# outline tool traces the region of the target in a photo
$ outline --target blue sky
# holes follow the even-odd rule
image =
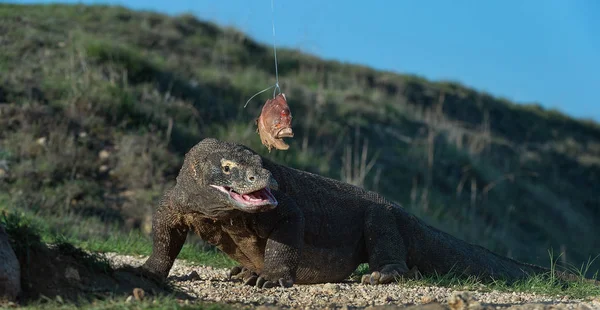
[[[347,1],[331,0],[275,0],[275,21],[278,46],[297,48],[325,58],[355,63],[400,73],[412,73],[434,80],[452,80],[489,93],[522,103],[536,102],[548,108],[555,108],[575,117],[600,120],[600,0],[394,0]],[[168,1],[146,0],[96,1],[62,1],[63,2],[104,3],[118,4],[137,9],[147,9],[172,14],[189,12],[222,25],[235,26],[261,42],[272,44],[271,15],[271,0],[174,0]],[[15,2],[56,2],[23,0]]]

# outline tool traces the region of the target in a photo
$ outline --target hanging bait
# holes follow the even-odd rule
[[[258,126],[257,131],[261,139],[262,144],[266,146],[270,152],[272,148],[280,150],[287,150],[290,146],[284,142],[283,138],[290,138],[294,136],[291,124],[292,116],[284,93],[280,93],[272,99],[268,99],[265,103],[259,116],[255,122]]]

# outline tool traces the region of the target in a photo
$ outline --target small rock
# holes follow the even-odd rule
[[[437,300],[436,297],[431,295],[424,295],[421,299],[421,303],[423,304],[427,304],[438,301]]]
[[[105,160],[109,158],[110,156],[110,152],[106,150],[101,150],[98,155],[99,159],[101,160]]]
[[[79,273],[77,269],[71,267],[67,267],[65,271],[65,278],[73,282],[80,282],[80,277]]]
[[[99,170],[100,173],[104,173],[108,171],[110,169],[108,165],[101,165],[98,170]]]
[[[0,296],[0,300],[4,299],[8,301],[14,301],[21,291],[21,284],[20,279],[21,275],[20,266],[16,256],[10,244],[8,235],[2,225],[0,225]]]
[[[144,299],[144,297],[145,293],[143,289],[139,288],[134,288],[133,291],[133,295],[136,301],[140,301]]]
[[[197,271],[194,270],[187,275],[187,280],[190,281],[200,280],[201,278]]]
[[[448,299],[448,304],[452,310],[456,310],[475,309],[481,308],[481,304],[475,300],[470,292],[454,292]]]
[[[46,144],[47,140],[47,138],[45,137],[40,137],[42,138],[38,138],[36,141],[37,144],[42,145],[42,146]]]
[[[522,300],[524,299],[520,296],[515,294],[511,298],[511,302],[516,303],[524,301]]]
[[[333,294],[339,291],[340,290],[340,286],[336,284],[332,283],[327,283],[323,285],[323,290],[324,292],[329,294]]]

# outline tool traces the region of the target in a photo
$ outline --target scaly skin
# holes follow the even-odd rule
[[[521,263],[498,255],[482,247],[467,243],[426,224],[402,208],[376,193],[339,181],[273,163],[241,145],[206,138],[188,152],[174,187],[165,193],[153,218],[153,252],[141,269],[164,280],[167,276],[186,238],[188,231],[192,230],[204,240],[214,245],[242,265],[232,269],[231,274],[243,279],[244,283],[261,287],[290,286],[295,283],[300,284],[338,282],[346,279],[361,263],[368,262],[371,273],[363,277],[363,284],[380,284],[392,282],[396,277],[414,275],[417,271],[425,275],[453,272],[467,276],[477,276],[483,279],[498,278],[514,280],[538,273],[549,272],[545,268]],[[210,185],[226,186],[241,194],[269,187],[277,201],[252,209],[231,200],[228,194]],[[575,278],[570,275],[562,274],[566,278]]]

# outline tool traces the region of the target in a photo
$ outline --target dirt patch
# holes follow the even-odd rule
[[[19,297],[19,304],[25,304],[42,300],[59,300],[76,303],[98,299],[112,298],[121,296],[125,298],[132,295],[139,295],[140,288],[146,296],[168,295],[174,295],[178,298],[187,299],[187,295],[174,290],[166,284],[157,283],[139,276],[133,267],[125,266],[118,268],[112,268],[108,262],[91,256],[85,252],[67,244],[34,247],[18,256],[21,266],[22,293]]]
[[[296,285],[285,289],[279,288],[261,289],[244,285],[238,281],[229,280],[227,276],[229,269],[198,265],[177,258],[167,280],[182,291],[194,297],[192,303],[215,303],[254,308],[260,306],[264,309],[286,308],[299,309],[345,308],[356,309],[394,309],[408,307],[412,309],[562,309],[600,309],[600,300],[585,300],[563,296],[553,296],[524,292],[503,292],[484,289],[467,292],[445,287],[429,286],[407,286],[402,284],[376,285],[363,285],[354,281],[346,281],[342,283],[330,283],[307,285]],[[106,256],[114,266],[140,266],[148,257],[121,255],[107,252]]]

